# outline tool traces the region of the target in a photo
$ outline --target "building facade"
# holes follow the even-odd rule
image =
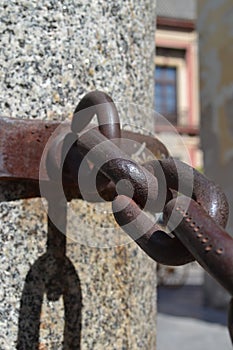
[[[200,169],[202,166],[202,153],[200,149],[199,134],[199,85],[198,62],[198,36],[196,30],[196,0],[183,1],[177,0],[157,0],[157,28],[155,41],[156,45],[155,70],[155,99],[154,103],[156,112],[165,117],[166,121],[162,118],[155,118],[155,132],[159,134],[159,138],[163,140],[170,149],[171,155],[189,163],[193,166]]]

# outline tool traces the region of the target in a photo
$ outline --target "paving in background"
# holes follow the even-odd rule
[[[188,350],[202,350],[206,349],[217,350],[221,349],[226,350],[232,349],[232,346],[226,325],[227,323],[227,314],[226,310],[220,310],[206,307],[203,302],[203,292],[202,288],[203,274],[200,268],[192,264],[189,268],[189,273],[185,285],[179,288],[163,287],[158,287],[158,308],[157,331],[157,350],[173,350],[177,349]]]
[[[232,350],[232,345],[231,345],[229,336],[227,332],[227,328],[218,324],[209,323],[189,318],[169,316],[161,314],[158,315],[157,330],[157,350],[174,350],[178,349],[187,350],[206,350],[204,349],[217,350],[221,349],[224,350]]]

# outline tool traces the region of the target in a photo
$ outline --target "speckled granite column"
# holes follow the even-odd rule
[[[205,173],[212,179],[222,187],[228,199],[230,207],[230,215],[227,228],[229,233],[233,234],[233,188],[232,184],[233,162],[233,126],[232,122],[233,90],[233,71],[232,66],[233,48],[232,44],[233,28],[232,20],[233,8],[232,0],[198,0],[199,12],[198,27],[200,35],[200,51],[201,87],[201,140],[204,153],[204,161]],[[212,278],[206,275],[205,282],[205,291],[207,304],[218,307],[224,307],[228,304],[229,296]]]
[[[92,204],[82,202],[70,204],[75,208],[80,223],[77,229],[80,237],[86,237],[81,243],[70,239],[67,244],[66,281],[70,281],[68,293],[72,314],[67,311],[66,316],[69,320],[64,319],[64,310],[62,297],[57,302],[47,300],[46,295],[40,312],[41,285],[46,281],[44,266],[46,259],[47,217],[45,209],[40,199],[2,202],[8,197],[6,189],[1,187],[0,198],[1,233],[0,248],[1,269],[0,310],[0,348],[11,350],[17,348],[21,350],[48,349],[78,349],[81,343],[81,349],[151,350],[155,349],[156,281],[156,266],[134,243],[108,248],[89,247],[87,243],[89,235],[95,236],[99,246],[104,246],[108,235],[109,222],[104,210]],[[52,120],[64,120],[71,115],[77,103],[84,94],[96,88],[106,91],[117,101],[130,102],[152,108],[153,91],[155,0],[80,1],[24,0],[14,1],[2,0],[0,6],[0,88],[1,115],[18,118],[34,118]],[[148,129],[152,126],[152,119],[144,114],[133,113],[129,122]],[[38,327],[38,320],[34,314],[39,310],[40,314],[40,339],[30,338],[33,328]],[[65,335],[70,334],[74,343],[62,345],[64,322],[70,323]],[[71,230],[73,216],[68,213],[68,230]],[[81,338],[77,325],[81,318]],[[99,228],[106,228],[103,235]],[[34,305],[30,310],[30,303]]]

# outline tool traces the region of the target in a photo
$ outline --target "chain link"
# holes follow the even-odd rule
[[[226,197],[219,186],[185,163],[175,160],[169,156],[165,146],[156,139],[154,141],[157,147],[156,151],[161,150],[167,159],[150,161],[140,166],[120,149],[120,141],[121,133],[119,129],[120,123],[116,108],[112,100],[105,94],[101,92],[92,92],[84,97],[76,109],[72,123],[72,130],[73,134],[80,133],[77,138],[76,146],[81,157],[86,158],[98,168],[99,178],[96,189],[92,192],[92,199],[95,192],[105,199],[112,201],[112,206],[115,219],[119,225],[153,260],[166,265],[183,265],[195,260],[223,286],[233,296],[233,238],[224,230],[228,219],[229,209]],[[172,232],[171,236],[147,215],[146,211],[153,213],[163,212],[164,222]],[[98,129],[82,130],[91,120],[96,112],[100,125]],[[229,309],[229,331],[233,342],[233,309],[231,301]],[[133,196],[130,196],[129,185],[116,186],[123,179],[130,183],[133,189]],[[117,138],[117,142],[110,142],[113,138]],[[88,191],[89,178],[87,184],[87,193]],[[85,113],[88,107],[89,113]]]

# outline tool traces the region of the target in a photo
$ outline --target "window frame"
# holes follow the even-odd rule
[[[187,116],[189,109],[188,91],[187,70],[187,65],[186,60],[185,58],[181,58],[162,56],[156,56],[155,59],[155,67],[158,66],[165,66],[176,67],[177,77],[176,76],[177,88],[177,123],[172,125],[181,126],[187,124]],[[156,111],[156,107],[155,105],[155,109]]]
[[[178,99],[177,95],[178,95],[177,72],[177,66],[165,65],[157,65],[159,64],[155,65],[155,74],[154,78],[155,86],[155,92],[154,99],[155,107],[156,111],[168,119],[169,122],[174,125],[177,125],[178,117]],[[161,97],[164,98],[164,103],[161,104],[162,108],[158,108],[160,107],[156,105],[156,95],[157,97],[156,88],[160,85],[161,87]],[[173,94],[174,96],[170,98],[172,99],[174,98],[172,111],[169,111],[169,97],[168,88],[170,87],[174,88]],[[166,69],[170,69],[174,70],[174,77],[170,78],[167,75]],[[156,76],[157,68],[161,68],[162,71],[161,76]],[[157,101],[157,105],[158,105],[158,99]]]

